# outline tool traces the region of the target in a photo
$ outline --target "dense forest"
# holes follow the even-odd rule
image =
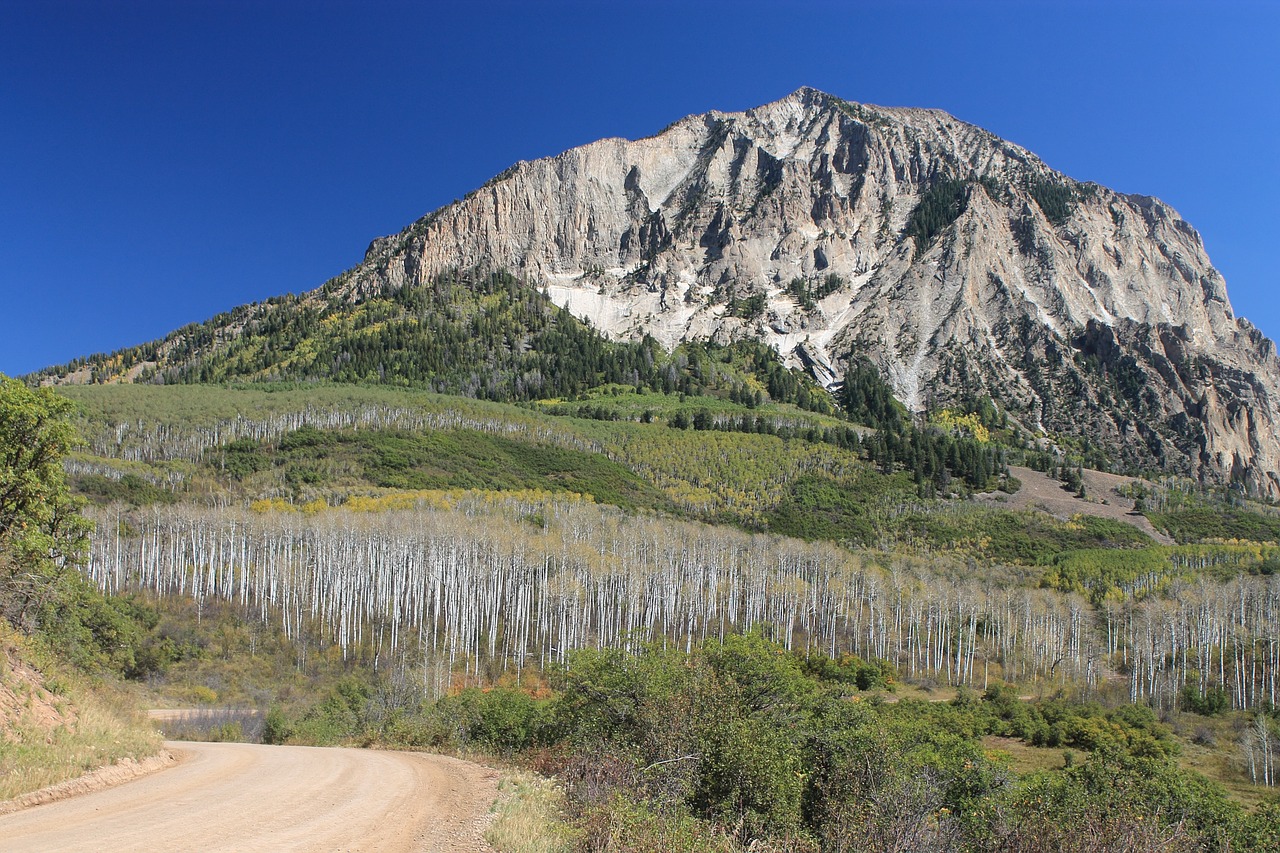
[[[343,508],[309,505],[299,510],[267,500],[246,510],[170,508],[92,516],[115,536],[95,538],[86,571],[106,592],[139,591],[235,601],[257,615],[276,614],[292,639],[312,624],[346,656],[395,655],[405,644],[468,683],[483,683],[508,671],[563,662],[574,648],[623,648],[660,640],[681,647],[759,629],[784,648],[884,661],[902,675],[985,689],[993,683],[1034,683],[1162,705],[1175,702],[1185,687],[1222,689],[1232,708],[1263,709],[1276,705],[1280,649],[1271,630],[1280,620],[1280,586],[1273,575],[1213,571],[1220,565],[1256,565],[1256,556],[1225,549],[1155,553],[1130,578],[1107,578],[1109,593],[1096,607],[1072,590],[1106,570],[1079,557],[1052,565],[1031,590],[1013,566],[970,577],[944,559],[893,557],[667,520],[629,516],[577,496],[532,492],[427,492],[351,499]]]

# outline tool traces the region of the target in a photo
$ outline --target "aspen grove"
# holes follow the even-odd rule
[[[424,660],[424,688],[437,694],[452,684],[482,683],[504,672],[564,661],[572,649],[622,647],[653,641],[688,649],[708,638],[758,630],[787,648],[885,661],[907,677],[982,688],[997,681],[1080,687],[1086,694],[1127,689],[1129,699],[1169,703],[1186,687],[1224,690],[1237,709],[1276,704],[1280,648],[1280,575],[1174,578],[1154,592],[1093,603],[1080,594],[1039,587],[1027,568],[967,564],[954,558],[862,551],[627,512],[563,493],[435,492],[352,499],[335,509],[318,502],[299,512],[273,500],[244,507],[99,508],[86,571],[102,590],[225,599],[263,620],[277,620],[292,639],[314,630],[343,651],[380,663]]]

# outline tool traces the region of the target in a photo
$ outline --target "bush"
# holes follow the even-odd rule
[[[980,805],[969,828],[980,848],[1016,851],[1121,849],[1140,851],[1240,849],[1232,837],[1249,825],[1240,807],[1228,801],[1222,790],[1197,775],[1181,770],[1168,758],[1135,757],[1113,747],[1097,750],[1087,761],[1057,772],[1035,772]]]
[[[348,676],[340,680],[320,703],[303,714],[286,734],[286,739],[291,742],[317,746],[341,744],[371,736],[368,715],[369,702],[372,692],[370,686],[357,678]]]
[[[449,720],[460,745],[473,744],[489,751],[508,756],[540,744],[545,727],[543,720],[543,706],[523,691],[505,688],[496,688],[486,691],[471,687],[454,697],[447,697],[436,704],[435,713],[442,721]]]
[[[1212,716],[1224,713],[1231,709],[1231,699],[1226,690],[1219,686],[1207,687],[1202,694],[1198,683],[1188,683],[1180,690],[1178,698],[1181,710],[1205,716]]]
[[[587,809],[578,822],[581,829],[580,849],[614,851],[618,853],[731,853],[739,849],[730,838],[714,825],[677,812],[658,811],[649,805],[618,794],[601,804]]]
[[[262,739],[264,744],[278,745],[287,743],[293,731],[293,726],[287,714],[277,705],[273,705],[267,710],[264,720]]]

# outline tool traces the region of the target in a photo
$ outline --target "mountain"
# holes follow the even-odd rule
[[[1231,309],[1223,278],[1211,265],[1197,232],[1161,201],[1071,180],[1024,149],[939,111],[858,105],[808,88],[751,111],[692,115],[642,140],[604,139],[549,158],[516,164],[467,196],[370,245],[362,263],[304,297],[248,306],[146,346],[45,372],[49,381],[303,377],[337,372],[353,353],[327,343],[325,360],[307,356],[326,327],[376,337],[387,321],[430,326],[444,280],[465,286],[500,270],[617,341],[650,337],[667,347],[688,339],[763,341],[831,388],[855,359],[869,358],[912,412],[988,394],[1027,431],[1104,452],[1120,470],[1165,470],[1280,498],[1280,367],[1273,343]],[[400,313],[344,324],[343,317],[391,299]],[[506,336],[503,346],[519,355],[534,346],[531,336]],[[415,360],[407,337],[397,367]],[[553,324],[544,304],[528,312]],[[464,312],[487,311],[482,297]]]

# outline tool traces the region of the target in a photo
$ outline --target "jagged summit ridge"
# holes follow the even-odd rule
[[[435,212],[395,237],[374,241],[365,262],[382,268],[378,284],[408,284],[458,265],[508,268],[564,292],[567,298],[649,291],[653,310],[653,331],[669,343],[688,335],[688,325],[702,332],[725,327],[718,296],[732,283],[736,293],[778,295],[795,276],[838,274],[849,281],[847,293],[868,294],[901,264],[932,260],[909,250],[900,237],[922,194],[939,178],[987,178],[1011,190],[1010,199],[973,204],[956,227],[1049,251],[1037,268],[1006,280],[1048,325],[1122,318],[1207,328],[1232,320],[1224,286],[1205,256],[1198,235],[1171,210],[1156,200],[1121,195],[1089,185],[1098,204],[1081,207],[1077,231],[1084,242],[1063,259],[1036,239],[1054,230],[1018,183],[1036,179],[1079,187],[1024,150],[938,111],[856,106],[809,88],[745,113],[712,113],[684,118],[657,136],[635,141],[608,138],[543,160],[519,163],[460,202]],[[1163,284],[1170,269],[1180,267],[1204,292],[1150,300],[1145,285]],[[629,324],[611,316],[602,326],[619,335],[650,325],[632,310]],[[790,305],[770,299],[771,318],[787,323]],[[1012,235],[1006,211],[1029,218],[1022,234]],[[1149,234],[1158,238],[1155,248],[1137,244]]]
[[[351,298],[418,286],[454,268],[508,269],[611,336],[633,339],[649,333],[669,347],[685,339],[759,338],[830,386],[838,384],[852,355],[871,357],[909,408],[917,411],[973,394],[988,393],[1029,430],[1088,437],[1125,466],[1171,470],[1280,496],[1280,372],[1272,344],[1231,310],[1223,279],[1210,263],[1198,233],[1171,208],[1154,198],[1122,194],[1057,173],[1029,151],[938,110],[868,106],[805,87],[782,99],[739,113],[714,111],[687,117],[643,140],[603,139],[545,159],[520,162],[461,199],[370,245],[363,263],[327,287]]]

